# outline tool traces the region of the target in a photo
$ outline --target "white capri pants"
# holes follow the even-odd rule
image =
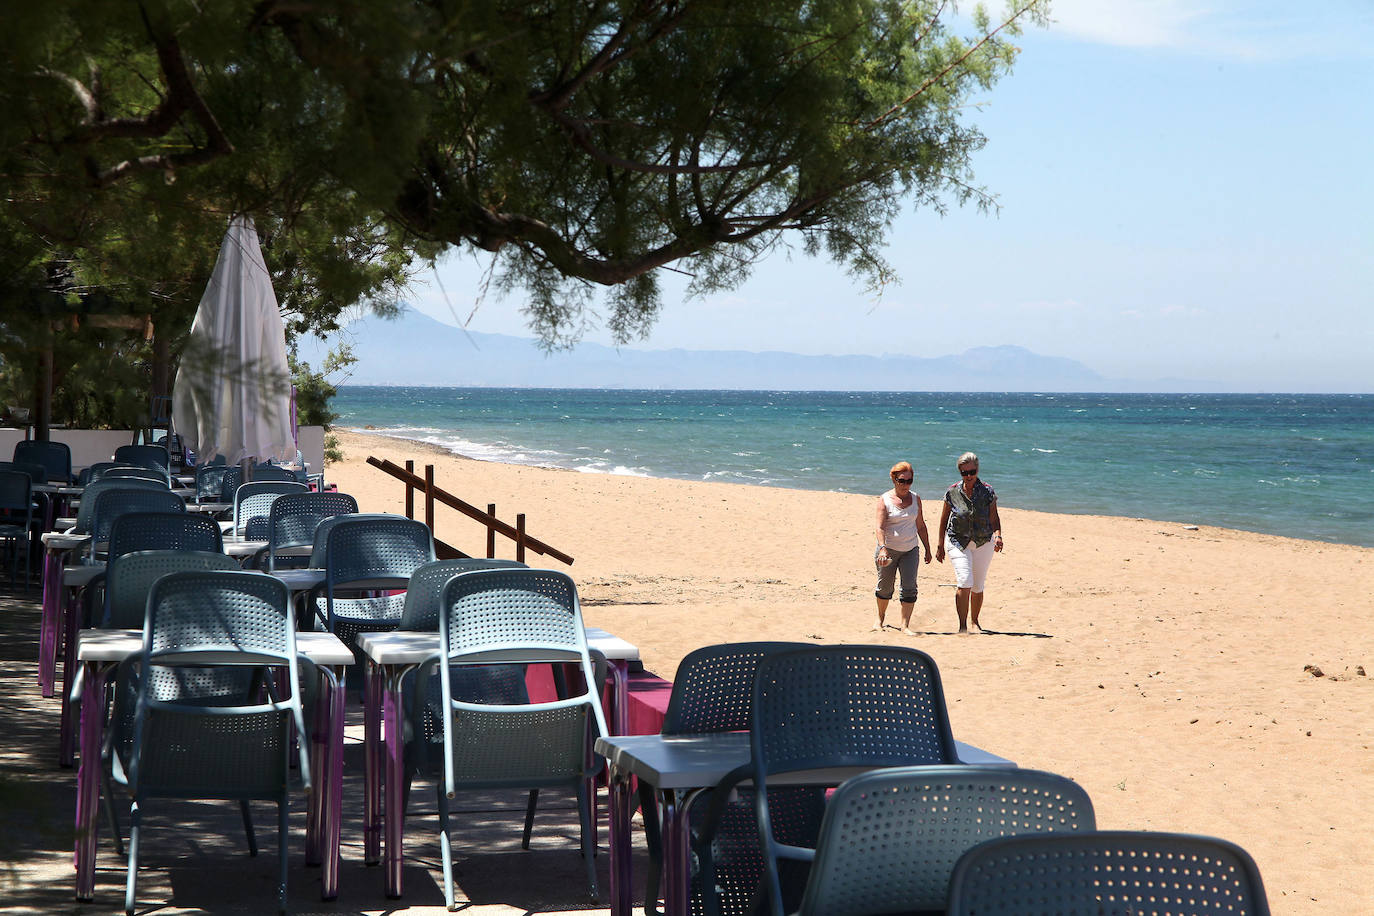
[[[971,588],[973,592],[983,593],[988,571],[995,551],[993,539],[977,547],[971,539],[966,548],[962,548],[946,535],[945,546],[956,576],[956,584],[958,588]]]

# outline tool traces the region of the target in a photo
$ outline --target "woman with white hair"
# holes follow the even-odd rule
[[[986,577],[994,553],[1002,551],[1003,541],[995,491],[979,479],[979,459],[975,453],[966,452],[956,461],[962,479],[946,491],[939,527],[942,535],[935,558],[943,563],[947,552],[955,571],[957,589],[955,599],[960,634],[967,633],[969,623],[979,630],[985,632],[979,621],[984,596]]]

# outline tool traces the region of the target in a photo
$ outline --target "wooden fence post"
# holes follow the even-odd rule
[[[523,563],[525,560],[525,545],[524,541],[525,527],[525,513],[519,513],[516,517],[516,560]]]
[[[414,487],[408,479],[406,482],[405,501],[405,514],[407,518],[414,519]],[[406,470],[413,474],[414,470],[414,459],[407,459],[405,463]]]
[[[425,467],[425,524],[433,533],[434,529],[434,465],[428,463]]]
[[[496,529],[491,525],[487,524],[486,555],[488,559],[495,558]],[[494,518],[496,514],[496,506],[494,503],[487,506],[487,515]]]

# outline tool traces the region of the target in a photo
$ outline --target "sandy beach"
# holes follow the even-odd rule
[[[403,511],[403,485],[364,462],[368,456],[433,465],[439,486],[510,521],[525,512],[528,533],[575,557],[573,566],[527,557],[528,562],[569,571],[578,583],[586,619],[639,645],[646,667],[670,680],[681,657],[700,644],[759,639],[915,645],[933,655],[940,667],[956,736],[1032,767],[1068,775],[1089,790],[1102,828],[1167,830],[1217,835],[1239,843],[1256,858],[1276,914],[1374,913],[1366,833],[1374,798],[1374,631],[1368,611],[1374,588],[1374,550],[1147,519],[1057,515],[1021,509],[1019,497],[1001,493],[1006,549],[993,563],[982,620],[990,635],[956,635],[952,572],[946,563],[922,567],[913,638],[892,629],[873,634],[872,496],[592,474],[468,460],[419,443],[340,431],[345,460],[328,468],[327,479],[358,498],[364,511]],[[485,528],[440,505],[436,510],[436,536],[473,555],[485,555]],[[928,498],[954,479],[953,469],[917,468],[917,492],[928,496],[923,513],[933,532],[940,504]],[[874,468],[874,497],[885,486],[886,468]],[[497,556],[513,557],[512,542],[498,537]]]

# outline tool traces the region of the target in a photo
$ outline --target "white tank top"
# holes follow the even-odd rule
[[[900,506],[895,496],[884,494],[882,498],[886,511],[886,518],[883,525],[885,543],[891,549],[906,552],[920,544],[916,523],[920,515],[919,509],[920,501],[916,495],[912,494],[910,505],[904,508]]]

